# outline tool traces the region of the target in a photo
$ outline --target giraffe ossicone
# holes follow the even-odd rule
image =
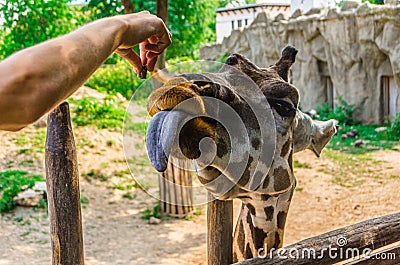
[[[267,68],[259,68],[240,54],[232,54],[217,73],[184,74],[171,78],[161,87],[153,91],[148,100],[148,111],[152,117],[148,128],[146,142],[149,156],[152,163],[159,172],[165,170],[169,156],[194,159],[199,180],[219,200],[242,199],[243,206],[235,232],[234,249],[235,261],[258,256],[258,250],[266,245],[270,248],[282,247],[284,226],[295,184],[292,163],[293,152],[309,149],[319,156],[322,150],[336,132],[336,121],[315,121],[298,109],[299,91],[288,82],[288,72],[295,59],[298,50],[287,45],[277,63]]]

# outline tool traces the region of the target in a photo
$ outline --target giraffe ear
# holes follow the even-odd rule
[[[335,135],[337,131],[335,126],[339,123],[336,120],[332,119],[328,121],[316,121],[318,120],[313,121],[313,132],[311,140],[311,144],[309,145],[308,149],[312,150],[317,157],[319,157],[323,149],[331,139],[333,135]]]
[[[282,51],[281,57],[279,61],[276,63],[277,71],[280,77],[286,81],[288,81],[288,76],[289,70],[292,65],[295,61],[296,56],[298,52],[299,51],[295,48],[291,46],[286,46]]]
[[[323,149],[326,145],[331,139],[334,134],[336,134],[336,129],[337,121],[332,119],[328,121],[322,121],[314,120],[308,115],[300,111],[297,111],[296,118],[296,125],[294,131],[293,139],[294,143],[294,152],[298,152],[307,149],[313,151],[316,156],[319,157]]]

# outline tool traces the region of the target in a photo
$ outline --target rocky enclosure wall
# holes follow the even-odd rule
[[[327,10],[313,9],[303,15],[301,11],[297,11],[288,19],[281,15],[271,19],[267,13],[260,13],[251,25],[241,30],[234,30],[230,36],[225,38],[222,43],[201,48],[201,58],[214,60],[230,53],[241,53],[261,67],[265,67],[275,62],[279,57],[281,50],[288,44],[294,45],[299,51],[296,61],[292,68],[291,82],[300,90],[302,109],[306,111],[327,100],[326,89],[327,76],[331,78],[335,92],[335,97],[341,96],[348,102],[356,105],[354,117],[366,123],[381,123],[383,118],[381,83],[381,76],[390,76],[394,78],[398,90],[400,86],[400,5],[375,6],[368,3],[360,4],[356,2],[345,1],[343,7]],[[399,113],[400,110],[400,97],[393,99]]]

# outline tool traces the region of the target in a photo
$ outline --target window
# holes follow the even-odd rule
[[[337,97],[336,93],[329,71],[327,62],[323,61],[317,60],[317,63],[318,71],[320,74],[323,87],[322,89],[323,89],[320,93],[324,95],[325,99],[326,100],[324,101],[329,103],[330,108],[335,108],[335,98]]]
[[[396,107],[396,102],[399,92],[394,80],[393,76],[382,76],[381,79],[381,94],[380,98],[381,104],[381,122],[384,122],[386,118],[387,119],[395,119],[397,110]]]
[[[248,19],[245,19],[245,26],[249,25],[248,24]]]
[[[388,117],[390,112],[389,105],[390,96],[389,91],[389,77],[387,76],[382,76],[381,79],[381,112],[382,114],[381,121],[384,122],[384,119]]]
[[[233,21],[231,22],[232,28],[233,30],[235,27],[235,21]]]
[[[238,28],[242,27],[242,20],[238,20],[237,23]]]
[[[334,98],[336,97],[332,81],[330,77],[331,76],[324,76],[323,78],[323,82],[325,89],[325,94],[326,102],[328,102],[330,107],[332,108],[336,107],[334,105]]]

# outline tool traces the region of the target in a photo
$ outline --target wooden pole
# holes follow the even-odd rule
[[[122,4],[124,8],[124,12],[127,14],[136,12],[135,11],[135,10],[131,1],[132,0],[121,0]]]
[[[160,200],[160,211],[172,217],[183,218],[194,210],[193,203],[193,198],[192,175],[190,170],[187,170],[191,164],[191,160],[178,160],[170,157],[167,166],[167,170],[159,176]]]
[[[161,212],[168,214],[169,216],[181,218],[192,212],[193,208],[192,179],[191,171],[184,170],[184,168],[189,168],[190,160],[182,161],[177,161],[170,157],[167,167],[167,170],[159,176],[160,199],[161,206],[160,208]],[[157,0],[156,7],[156,15],[162,19],[167,26],[168,24],[168,0]],[[157,58],[156,69],[161,69],[165,68],[165,56],[166,50]],[[179,165],[179,168],[178,168],[174,165]],[[154,78],[153,82],[157,82]]]
[[[164,21],[165,25],[168,25],[168,0],[157,0],[156,5],[156,15],[162,19]],[[160,55],[159,56],[157,60],[156,67],[157,69],[161,69],[165,68],[165,58],[166,50],[164,50],[164,52]]]
[[[342,228],[338,229],[310,238],[308,238],[292,245],[283,247],[288,251],[279,255],[277,251],[272,253],[272,257],[260,258],[255,258],[236,263],[236,265],[274,265],[279,264],[283,265],[296,264],[322,264],[326,265],[335,264],[343,261],[347,258],[353,258],[341,255],[340,253],[354,253],[349,251],[357,248],[361,255],[364,249],[374,250],[400,241],[400,212],[393,214],[368,220]],[[287,258],[290,252],[293,256],[299,253],[306,253],[304,256],[300,255],[297,259]],[[382,260],[382,263],[376,260],[370,259],[376,262],[372,264],[394,264]],[[400,253],[398,245],[392,249],[393,253]],[[328,250],[332,248],[338,248],[333,252],[334,256],[328,254]],[[350,264],[368,264],[364,259],[359,263],[355,261]],[[315,258],[309,258],[310,248],[315,254]],[[391,249],[382,251],[388,253]],[[342,246],[338,246],[339,241]],[[397,259],[395,264],[399,264]]]
[[[232,264],[233,260],[233,254],[232,250],[233,240],[232,234],[233,226],[233,201],[224,201],[216,200],[209,192],[208,194],[209,200],[207,212],[207,265],[225,265]]]
[[[84,260],[83,241],[82,230],[80,196],[78,165],[77,160],[74,138],[70,118],[69,106],[67,102],[61,104],[49,114],[47,124],[47,131],[45,159],[48,207],[50,222],[50,227],[52,251],[52,265],[84,265]]]

